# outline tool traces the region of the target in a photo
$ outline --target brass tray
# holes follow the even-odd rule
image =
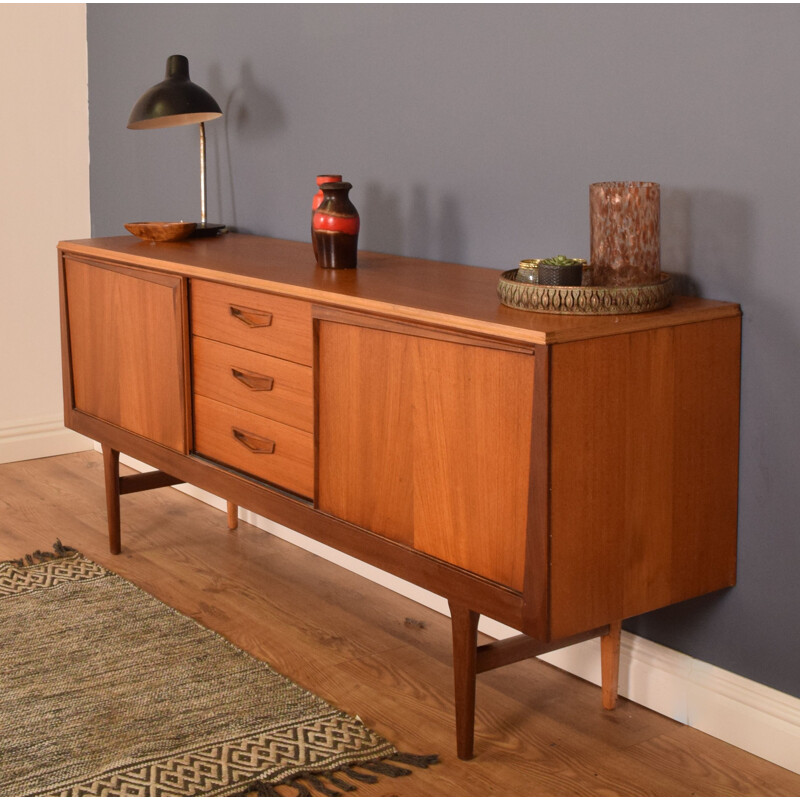
[[[662,272],[659,282],[631,287],[581,286],[548,286],[515,281],[516,268],[501,273],[497,291],[501,303],[513,308],[544,313],[582,315],[612,315],[641,313],[660,309],[669,305],[672,295],[672,275]]]

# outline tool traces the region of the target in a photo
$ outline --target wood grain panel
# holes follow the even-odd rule
[[[670,576],[663,566],[670,561],[672,541],[671,493],[674,455],[670,443],[673,398],[671,332],[648,332],[634,341],[630,335],[553,348],[551,426],[551,590],[552,636],[566,635],[584,629],[584,621],[596,619],[605,622],[647,610],[647,597],[657,605],[668,602],[663,581]]]
[[[138,270],[106,268],[66,258],[64,263],[71,367],[75,407],[181,452],[188,451],[188,393],[184,357],[186,346],[186,308],[184,279]]]
[[[536,345],[534,359],[534,396],[532,414],[531,449],[531,466],[528,503],[529,513],[526,552],[526,570],[524,579],[525,615],[526,619],[524,630],[531,636],[541,641],[550,641],[550,593],[549,588],[550,556],[550,372],[551,346]]]
[[[729,319],[553,347],[551,411],[551,633],[555,638],[631,616],[732,584],[735,557],[738,393],[738,319]]]
[[[521,591],[524,573],[533,378],[533,356],[322,321],[319,330],[319,492],[319,507],[330,513],[412,545],[420,551]]]
[[[415,373],[413,387],[414,474],[414,545],[417,549],[521,591],[523,586],[529,474],[534,363],[533,356],[429,340],[413,339]]]
[[[194,334],[310,366],[313,360],[313,347],[310,303],[263,292],[204,281],[191,280],[192,330]]]
[[[318,420],[319,462],[319,507],[341,519],[409,545],[413,545],[413,376],[410,338],[320,320],[318,337],[319,357],[319,416]]]
[[[193,385],[196,393],[246,410],[313,433],[313,380],[311,367],[195,336],[192,343],[193,357]]]
[[[736,578],[736,536],[738,512],[738,474],[741,318],[735,318],[675,328],[675,342],[678,361],[676,365],[675,450],[673,492],[674,528],[682,535],[672,561],[672,601],[678,601],[725,586],[734,585]]]
[[[309,433],[201,396],[195,396],[195,449],[197,453],[309,498],[314,496],[313,436]]]

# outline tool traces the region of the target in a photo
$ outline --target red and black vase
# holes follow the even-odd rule
[[[316,246],[317,265],[324,268],[338,269],[355,268],[357,264],[357,247],[360,222],[358,212],[350,200],[348,194],[353,185],[347,182],[331,182],[322,184],[323,200],[312,216],[312,236]]]
[[[312,200],[311,218],[312,218],[311,238],[315,259],[317,256],[317,247],[313,229],[313,217],[314,213],[322,202],[323,198],[323,193],[321,187],[323,183],[342,182],[342,175],[328,174],[316,176],[316,182],[318,189]]]

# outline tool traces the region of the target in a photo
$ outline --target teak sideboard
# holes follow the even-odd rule
[[[448,598],[452,616],[458,755],[472,756],[476,673],[589,638],[600,637],[603,705],[613,709],[617,691],[620,625],[623,619],[734,584],[735,579],[741,314],[737,304],[678,297],[663,311],[619,316],[567,316],[536,314],[504,307],[496,299],[499,271],[363,252],[357,270],[319,270],[309,244],[235,234],[218,238],[152,245],[129,236],[64,242],[59,245],[65,418],[67,426],[103,444],[111,551],[120,552],[120,494],[187,481],[257,513]],[[517,637],[477,647],[477,622],[481,613],[521,631]],[[155,472],[119,477],[120,451],[151,464]]]

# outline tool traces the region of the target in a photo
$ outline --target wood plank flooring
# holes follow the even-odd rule
[[[689,796],[800,796],[800,776],[622,699],[614,713],[601,710],[600,689],[535,659],[506,667],[478,677],[475,760],[462,763],[455,754],[449,619],[248,525],[228,532],[225,514],[169,488],[122,497],[122,554],[108,554],[105,524],[102,458],[92,452],[0,465],[0,561],[39,549],[50,549],[56,537],[227,638],[343,710],[355,714],[405,752],[438,753],[442,763],[400,779],[383,778],[376,787],[364,787],[360,794],[394,796],[507,796],[612,795]]]

